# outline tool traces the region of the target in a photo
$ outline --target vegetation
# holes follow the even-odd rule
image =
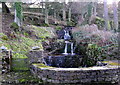
[[[0,38],[3,40],[9,40],[9,38],[7,37],[8,36],[2,33],[0,33]]]
[[[19,27],[17,23],[14,22],[10,24],[10,26],[15,32],[19,31]]]
[[[62,29],[62,27],[58,26],[57,25],[55,29],[58,31]]]
[[[0,47],[3,46],[7,47],[10,50],[12,50],[12,71],[27,71],[29,70],[28,59],[27,61],[28,56],[26,56],[28,52],[32,50],[33,47],[40,47],[39,51],[43,51],[44,55],[45,56],[41,55],[42,57],[50,55],[56,53],[56,54],[63,53],[65,45],[64,46],[65,43],[63,38],[65,33],[64,32],[64,27],[62,26],[75,27],[71,29],[71,28],[67,30],[70,30],[72,33],[73,40],[70,40],[70,42],[75,42],[75,46],[74,49],[76,54],[83,56],[82,65],[87,67],[94,66],[96,65],[98,61],[100,61],[104,63],[108,63],[110,65],[119,65],[119,63],[115,63],[103,60],[113,60],[120,59],[119,57],[118,48],[118,29],[118,19],[117,8],[117,4],[113,3],[113,10],[108,9],[108,5],[105,1],[102,5],[97,3],[97,5],[94,5],[96,4],[91,2],[81,3],[74,3],[72,2],[68,3],[60,2],[62,3],[56,2],[52,3],[48,1],[49,2],[38,3],[39,7],[37,8],[33,8],[33,12],[29,12],[25,13],[23,21],[23,14],[22,14],[25,9],[30,9],[26,11],[31,11],[31,8],[23,8],[25,7],[29,7],[35,3],[27,3],[15,2],[14,5],[15,10],[15,14],[14,17],[10,16],[10,19],[16,19],[14,20],[10,20],[4,19],[9,16],[4,14],[3,19],[3,27],[5,27],[5,29],[3,29],[3,33],[0,33]],[[28,82],[30,77],[31,82],[33,80],[38,83],[42,83],[40,82],[42,81],[36,80],[30,76],[27,78],[20,78],[16,80],[20,82],[21,83]],[[41,63],[34,63],[31,65],[34,65],[40,68],[52,68],[54,67],[47,66]],[[10,13],[10,11],[6,4],[3,1],[3,12],[8,13]],[[15,73],[17,74],[25,76],[29,76],[27,74],[23,72],[24,73]],[[105,12],[100,14],[99,11],[103,11]],[[61,34],[57,35],[58,30]],[[104,6],[104,10],[101,8],[99,8]],[[56,38],[60,35],[60,39]],[[114,17],[110,15],[113,13]],[[14,4],[8,4],[12,6]],[[94,18],[91,18],[93,14]],[[0,53],[1,57],[3,53]],[[68,48],[73,48],[69,46]],[[44,58],[41,58],[41,62],[42,60]],[[97,7],[99,5],[101,6]],[[37,9],[36,11],[34,10]],[[114,13],[111,12],[113,11]],[[9,14],[12,15],[14,14]]]
[[[73,37],[76,41],[78,46],[79,44],[80,48],[78,47],[80,50],[77,50],[81,53],[80,51],[84,52],[82,54],[86,56],[84,60],[85,60],[84,63],[89,66],[95,65],[96,62],[100,60],[100,61],[106,59],[112,59],[116,56],[118,55],[117,49],[118,47],[117,39],[118,35],[115,33],[106,31],[98,30],[98,27],[97,29],[96,25],[87,25],[79,28],[73,29]],[[117,56],[116,58],[118,58]],[[81,45],[83,46],[80,46]]]
[[[67,24],[67,26],[73,26],[74,27],[75,26],[75,22],[71,21],[68,21]]]
[[[106,59],[106,57],[104,53],[104,51],[101,46],[100,48],[98,45],[94,44],[88,44],[87,51],[86,52],[87,56],[86,61],[86,66],[92,66],[96,65],[97,61],[100,61]]]

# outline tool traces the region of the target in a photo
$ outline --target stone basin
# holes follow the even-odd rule
[[[54,55],[48,56],[43,59],[45,60],[47,65],[50,66],[54,67],[67,68],[78,68],[81,64],[82,60],[82,56],[74,54],[68,53],[68,54]]]
[[[84,84],[82,83],[87,83],[83,85],[89,85],[87,84],[89,83],[95,83],[102,85],[100,84],[111,85],[111,84],[114,85],[111,83],[117,83],[119,82],[120,70],[120,66],[116,65],[112,65],[100,66],[86,67],[82,68],[84,67],[74,68],[62,68],[47,66],[43,64],[37,63],[35,63],[31,65],[31,69],[30,69],[33,74],[40,79],[41,79],[45,82],[54,83],[56,83],[52,85],[58,85],[58,83],[62,83],[62,85],[67,84],[75,84],[82,85]],[[93,84],[89,84],[91,85]]]

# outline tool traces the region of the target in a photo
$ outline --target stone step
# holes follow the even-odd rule
[[[0,65],[0,70],[2,67],[2,65]]]

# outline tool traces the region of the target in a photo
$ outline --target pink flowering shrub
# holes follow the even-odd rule
[[[117,52],[118,48],[118,44],[117,39],[118,41],[117,37],[118,39],[118,33],[115,33],[111,31],[99,30],[97,26],[98,25],[92,24],[94,25],[86,25],[81,27],[75,28],[72,30],[73,37],[77,43],[77,44],[81,43],[94,44],[95,44],[103,48],[104,49],[104,53],[105,53],[107,58],[112,58],[117,56],[118,54]],[[109,56],[111,57],[108,57]]]

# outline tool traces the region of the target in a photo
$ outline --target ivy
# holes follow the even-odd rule
[[[15,7],[16,11],[17,15],[16,13],[17,17],[21,20],[23,18],[22,11],[22,2],[15,2]]]

